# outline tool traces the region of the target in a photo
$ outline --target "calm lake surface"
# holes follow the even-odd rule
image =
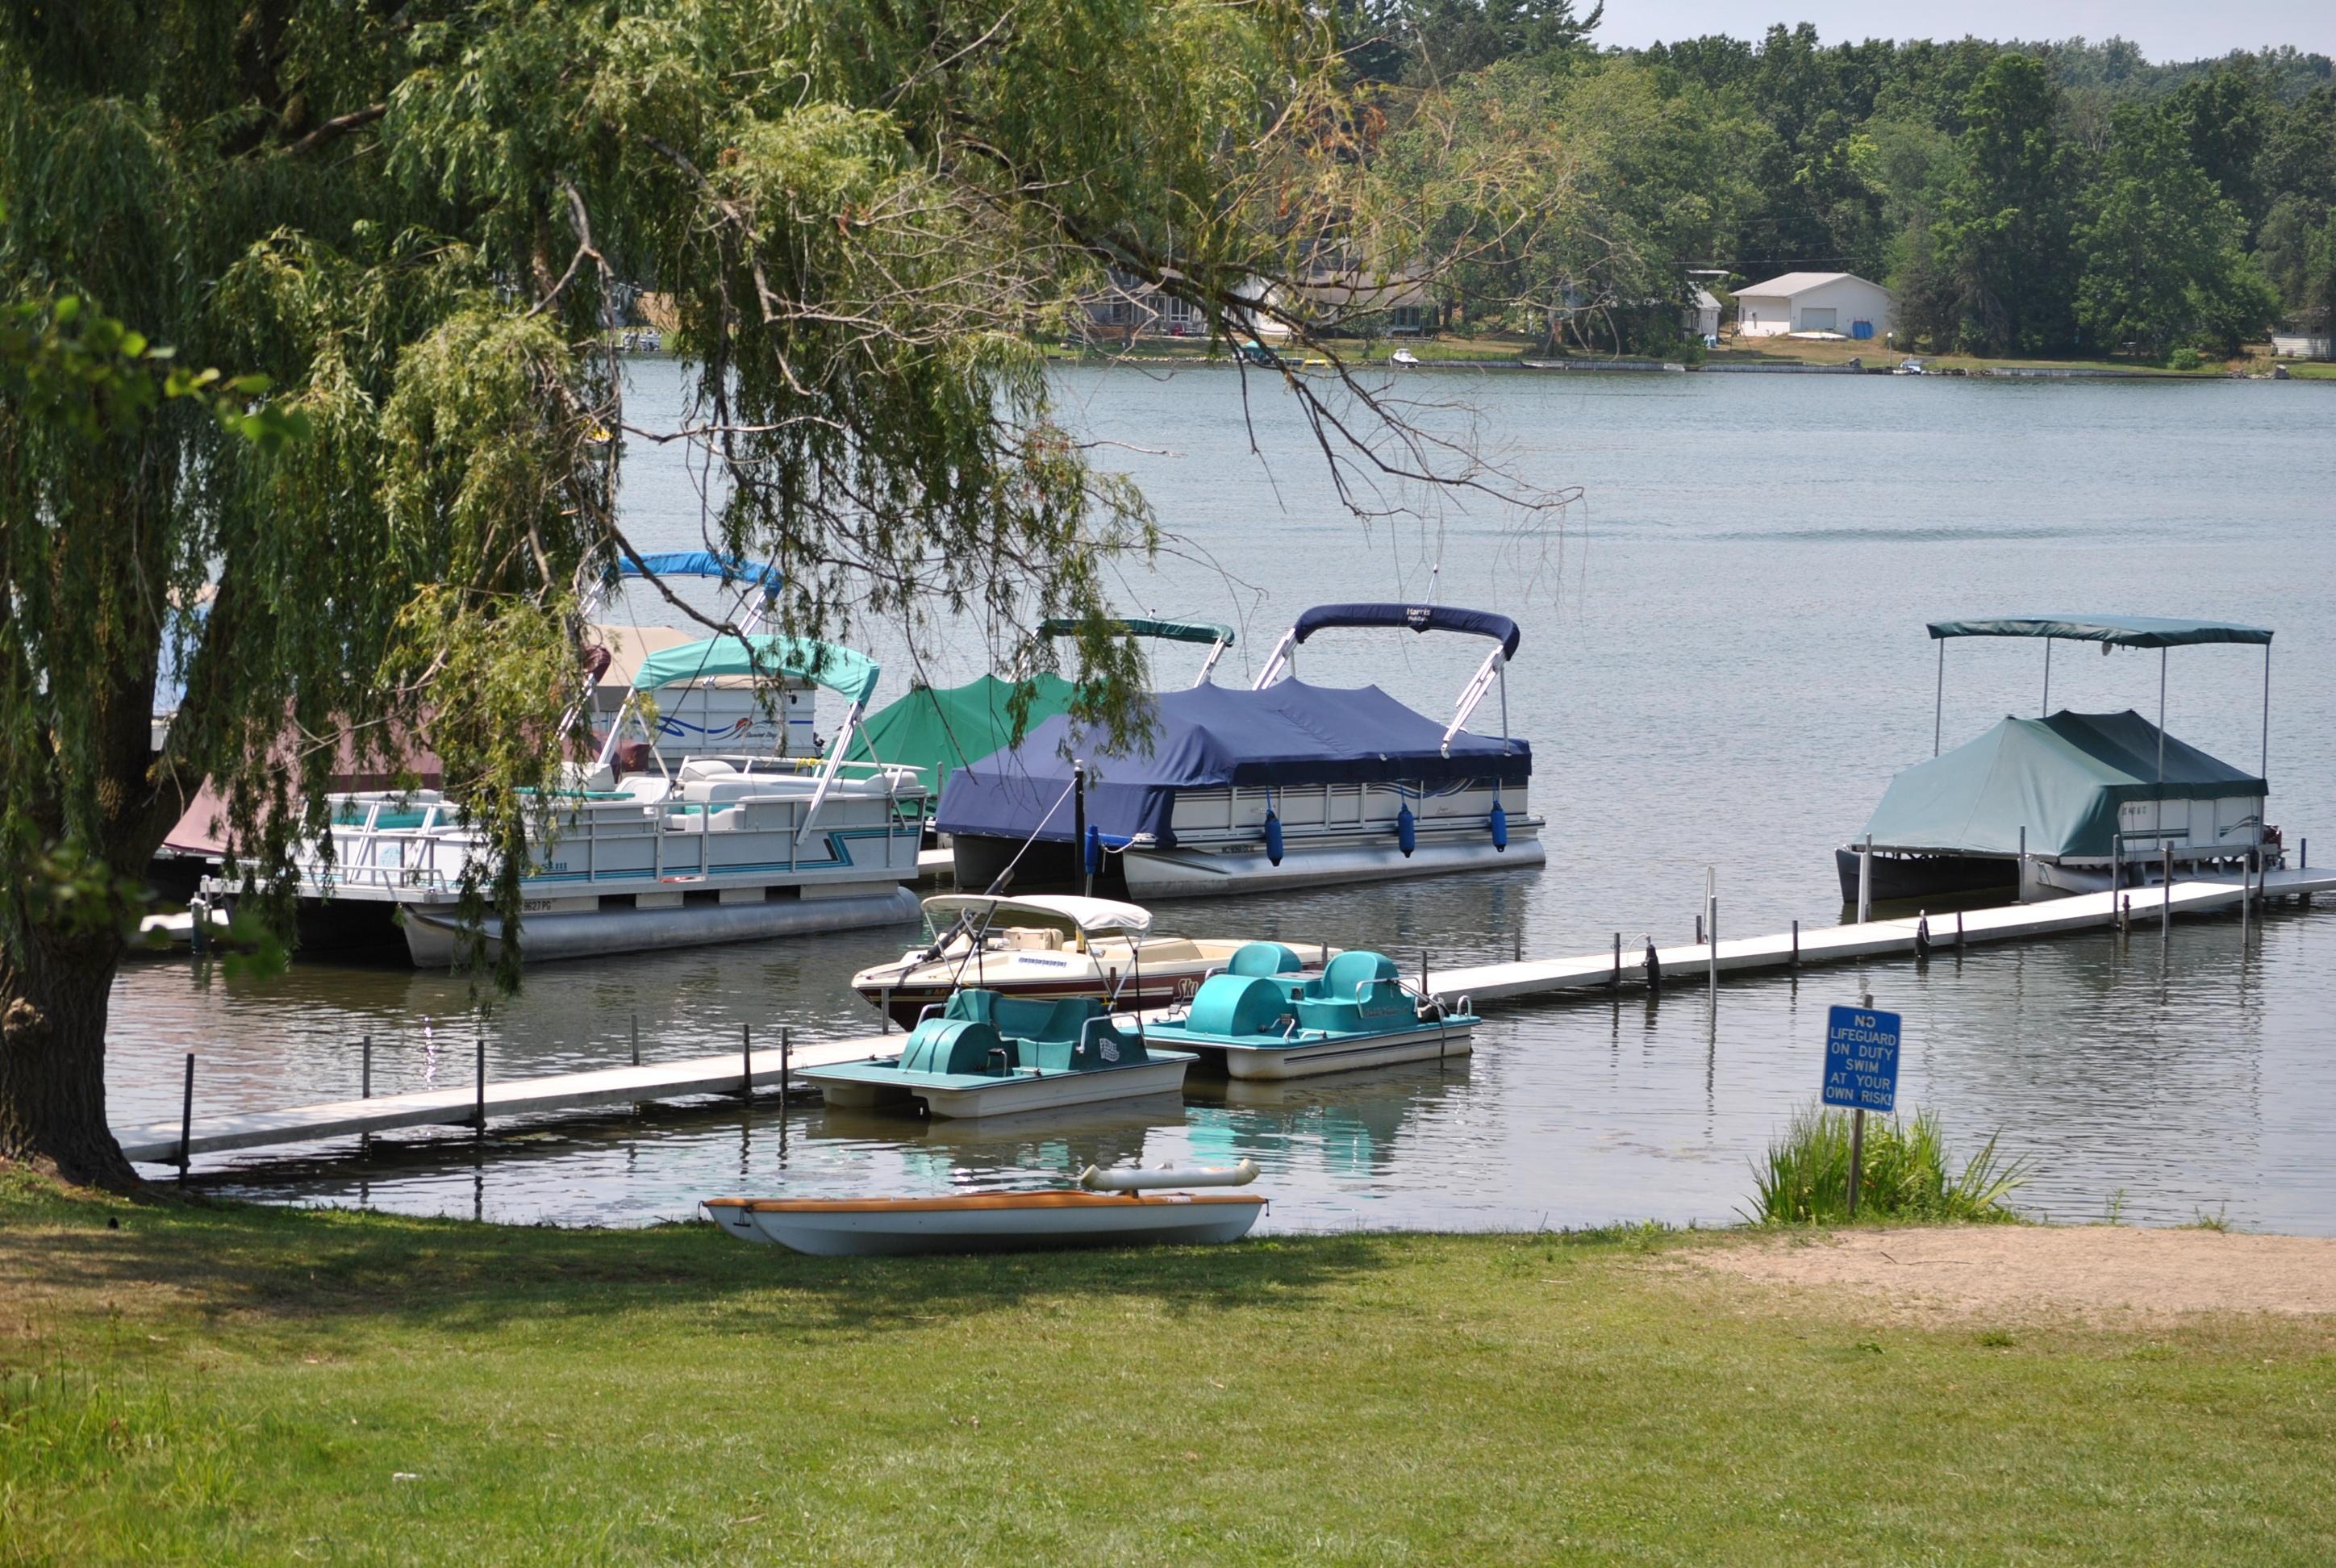
[[[1221,677],[1243,678],[1298,610],[1330,599],[1426,597],[1509,612],[1526,630],[1508,686],[1512,727],[1535,746],[1533,806],[1549,818],[1547,869],[1162,908],[1166,930],[1323,940],[1450,961],[1603,950],[1616,933],[1689,940],[1708,866],[1716,867],[1727,935],[1840,919],[1831,851],[1858,830],[1894,769],[1931,755],[1935,648],[1922,622],[1944,616],[2058,610],[2225,616],[2274,627],[2269,765],[2273,821],[2336,858],[2336,390],[2307,383],[2030,383],[1838,376],[1426,374],[1398,385],[1440,430],[1475,407],[1484,449],[1534,484],[1582,489],[1562,518],[1527,515],[1487,499],[1364,525],[1342,511],[1288,394],[1260,377],[1242,387],[1231,369],[1066,371],[1066,411],[1150,495],[1173,541],[1157,568],[1121,570],[1124,609],[1235,621],[1242,638]],[[1258,1159],[1274,1229],[1554,1227],[1640,1219],[1724,1223],[1750,1201],[1752,1159],[1817,1088],[1825,1007],[1865,989],[1907,1016],[1899,1103],[1935,1109],[1963,1153],[1989,1138],[2034,1167],[2024,1206],[2056,1218],[2181,1222],[2204,1211],[2251,1228],[2336,1234],[2336,910],[2273,911],[2244,950],[2236,919],[2052,942],[1727,986],[1715,1012],[1698,990],[1497,1011],[1469,1063],[1198,1095],[1153,1113],[1104,1113],[1000,1136],[887,1116],[721,1103],[468,1133],[447,1130],[199,1161],[203,1183],[237,1195],[525,1221],[637,1222],[681,1217],[715,1193],[859,1194],[1006,1187],[1097,1162]],[[182,1053],[198,1053],[199,1110],[276,1106],[356,1093],[359,1037],[375,1037],[376,1093],[469,1081],[475,1010],[464,980],[310,962],[264,981],[151,962],[126,969],[116,992],[109,1074],[118,1122],[175,1114]],[[698,1056],[791,1027],[798,1040],[868,1033],[874,1017],[847,989],[851,972],[908,944],[906,929],[542,967],[485,1024],[498,1077],[621,1062],[637,1016],[646,1056]],[[2257,649],[2199,648],[2173,653],[2166,727],[2235,764],[2252,765],[2261,739],[2263,663]],[[1483,648],[1468,640],[1349,633],[1309,644],[1300,669],[1328,684],[1376,683],[1430,713],[1445,713]],[[2040,701],[2037,644],[1962,641],[1945,660],[1945,745]],[[643,546],[696,547],[702,498],[676,454],[635,452],[627,469],[629,526]],[[2158,660],[2059,647],[2051,676],[2055,707],[2155,710]],[[639,363],[634,417],[656,424],[678,408],[675,367]],[[961,680],[987,667],[981,628],[926,652],[933,679]],[[878,626],[855,640],[888,661],[884,701],[907,687],[899,637]],[[1193,649],[1166,650],[1162,684],[1188,681]]]

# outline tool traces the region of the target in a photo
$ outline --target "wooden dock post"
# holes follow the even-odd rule
[[[1788,961],[1788,968],[1797,969],[1800,958],[1800,920],[1796,918],[1792,921],[1790,955]]]
[[[1859,925],[1871,921],[1873,838],[1869,833],[1859,854],[1859,878],[1856,917]]]
[[[1716,1005],[1718,976],[1717,950],[1718,941],[1717,914],[1716,868],[1707,865],[1707,879],[1706,916],[1700,922],[1708,928],[1708,980],[1709,993]]]
[[[2173,862],[2170,844],[2162,848],[2163,870],[2161,911],[2161,936],[2170,938],[2171,901],[2173,889]]]
[[[2240,904],[2242,921],[2242,953],[2244,953],[2249,935],[2250,919],[2250,907],[2254,887],[2254,852],[2251,851],[2243,864],[2242,895]]]
[[[368,1034],[363,1037],[362,1046],[361,1086],[361,1098],[370,1099],[371,1096],[372,1037]]]
[[[1621,982],[1621,934],[1618,930],[1613,936],[1613,965],[1609,985],[1610,989],[1618,990]]]
[[[178,1154],[179,1179],[182,1183],[188,1180],[190,1164],[191,1123],[191,1105],[196,1054],[190,1052],[185,1055],[180,1125]]]
[[[2015,904],[2025,904],[2028,901],[2028,871],[2027,830],[2024,823],[2019,831],[2019,847],[2015,896]]]
[[[788,1076],[791,1070],[791,1027],[783,1026],[781,1046],[782,1069],[779,1086],[779,1105],[783,1115],[788,1109]]]
[[[1959,956],[1965,947],[1965,936],[1963,912],[1959,909],[1956,912],[1956,925],[1955,946]]]
[[[631,1065],[638,1067],[640,1064],[640,1060],[638,1010],[631,1014],[630,1026],[630,1050]]]
[[[486,1083],[486,1056],[482,1026],[475,1033],[475,1090],[472,1125],[477,1131],[483,1133],[487,1124],[485,1106]]]
[[[751,1027],[742,1023],[741,1061],[742,1070],[741,1095],[743,1099],[751,1102],[753,1090],[752,1076]]]

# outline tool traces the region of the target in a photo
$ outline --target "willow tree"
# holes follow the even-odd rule
[[[1052,417],[1034,334],[1105,265],[1159,280],[1231,329],[1232,311],[1303,242],[1307,151],[1332,43],[1303,0],[82,0],[0,12],[0,290],[38,339],[64,316],[122,323],[141,355],[123,374],[219,366],[229,405],[157,395],[125,409],[102,377],[35,396],[34,377],[0,377],[0,1154],[104,1183],[134,1180],[106,1126],[102,1074],[108,992],[147,860],[206,777],[222,790],[241,873],[284,897],[289,844],[321,826],[318,796],[347,751],[419,734],[497,850],[478,900],[515,920],[530,791],[557,768],[587,587],[634,552],[616,505],[628,443],[688,440],[729,482],[705,542],[783,570],[789,629],[832,636],[867,616],[1084,617],[1074,659],[1098,718],[1127,724],[1140,656],[1104,630],[1100,556],[1153,537],[1141,497],[1095,473]],[[610,339],[637,288],[669,298],[695,396],[681,427],[628,421]],[[247,439],[255,378],[267,377],[286,442]],[[180,674],[185,694],[161,735],[151,721],[162,671]]]

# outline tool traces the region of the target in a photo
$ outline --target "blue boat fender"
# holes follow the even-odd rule
[[[1497,852],[1504,852],[1509,841],[1507,819],[1504,806],[1496,800],[1490,814],[1490,831],[1492,841]]]
[[[1102,874],[1104,850],[1099,828],[1092,823],[1087,825],[1084,851],[1084,868],[1086,875],[1093,876]]]
[[[1416,818],[1407,803],[1401,807],[1397,823],[1397,830],[1399,848],[1404,857],[1410,858],[1416,846]]]
[[[1281,825],[1277,813],[1270,809],[1264,819],[1263,829],[1266,852],[1270,864],[1276,866],[1281,863],[1284,856],[1284,843]]]

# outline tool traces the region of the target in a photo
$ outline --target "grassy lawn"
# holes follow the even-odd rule
[[[0,1559],[23,1562],[797,1560],[894,1562],[1542,1561],[1621,1556],[1718,1562],[2001,1559],[2336,1560],[2336,1334],[2325,1319],[2208,1318],[2123,1329],[2032,1322],[1910,1327],[1679,1266],[1685,1250],[1740,1240],[1625,1232],[1586,1237],[1350,1235],[1200,1250],[968,1260],[812,1261],[732,1242],[704,1226],[586,1232],[241,1208],[134,1208],[0,1174]]]

